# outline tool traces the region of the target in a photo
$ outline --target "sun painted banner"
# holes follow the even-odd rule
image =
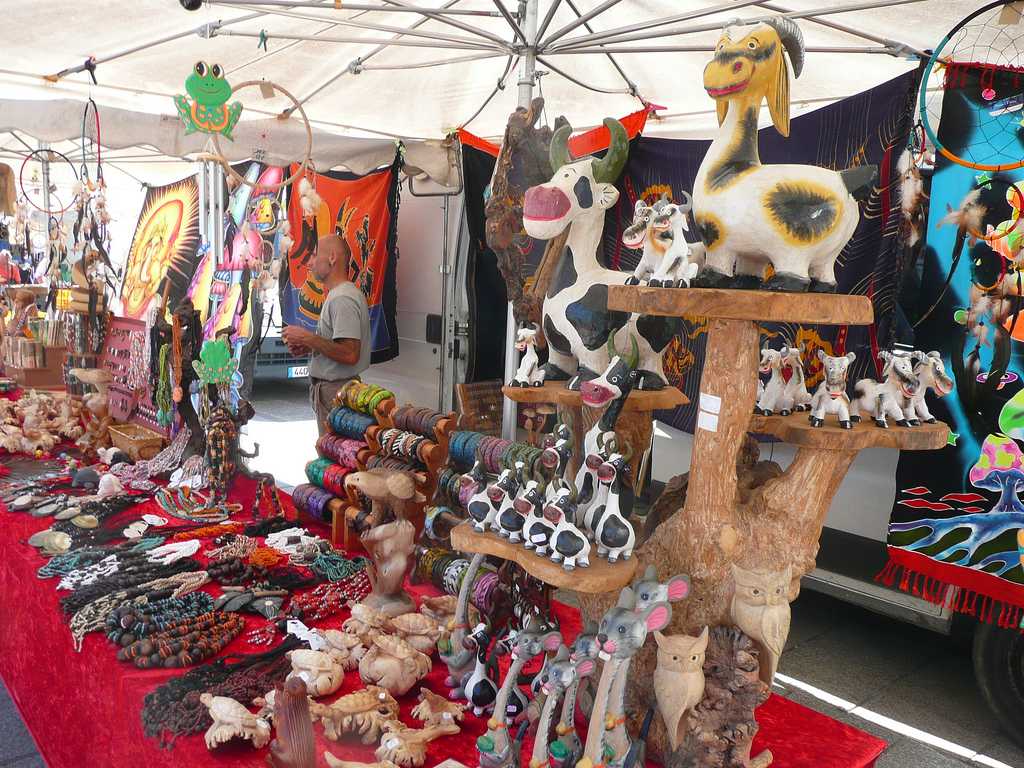
[[[1020,627],[1024,613],[1024,505],[1019,493],[1024,490],[1024,284],[1024,226],[1019,226],[1024,202],[1024,169],[987,173],[952,163],[940,155],[931,182],[927,235],[920,286],[913,301],[904,302],[911,320],[919,323],[913,343],[917,349],[938,351],[954,383],[953,391],[932,406],[931,413],[951,427],[948,444],[941,452],[902,452],[897,473],[897,493],[889,534],[890,563],[880,577],[888,584],[1002,627]],[[981,152],[998,163],[1018,164],[1024,153],[1024,134],[1021,130],[1024,72],[962,64],[950,69],[957,83],[944,92],[938,140],[958,158]]]
[[[398,163],[393,166],[364,175],[338,172],[305,174],[316,194],[303,197],[296,183],[289,190],[288,218],[294,243],[280,278],[282,316],[284,325],[299,325],[311,329],[315,327],[325,298],[322,284],[310,273],[309,266],[319,237],[337,231],[347,242],[352,254],[348,270],[349,278],[367,297],[371,322],[372,362],[377,363],[392,359],[399,353],[396,321],[397,222],[399,204],[398,183]],[[319,204],[312,211],[310,201],[318,200]]]
[[[154,300],[167,294],[169,306],[174,306],[187,294],[197,263],[197,250],[200,244],[198,187],[195,176],[164,186],[148,188],[129,252],[121,289],[122,315],[134,319],[144,319]]]

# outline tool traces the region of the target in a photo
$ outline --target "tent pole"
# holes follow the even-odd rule
[[[482,42],[470,44],[422,40],[418,41],[393,39],[367,39],[355,37],[334,37],[267,32],[263,33],[247,32],[229,30],[218,32],[217,36],[263,39],[264,35],[266,39],[296,40],[345,44],[372,44],[388,46],[431,48],[436,49],[451,49],[481,51],[496,51],[508,53],[509,48],[502,49]]]
[[[813,17],[809,19],[814,23],[857,37],[881,44],[896,50],[901,50],[911,52],[919,56],[926,55],[922,50],[903,42],[875,35],[861,29],[836,22],[820,17]],[[792,13],[792,10],[764,1],[756,3],[760,7],[783,14]]]
[[[519,17],[524,29],[527,44],[524,49],[520,63],[517,106],[528,109],[532,100],[534,83],[536,78],[538,11],[538,0],[519,0]],[[513,305],[510,301],[507,307],[505,342],[504,383],[511,381],[518,367],[518,358],[515,345],[517,331]],[[503,402],[502,435],[506,440],[515,440],[517,424],[517,404],[506,397]]]
[[[595,17],[621,2],[621,0],[607,0],[596,7],[555,31],[545,39],[543,45],[545,46],[577,28],[585,24],[591,19]]]
[[[598,39],[603,44],[611,44],[696,33],[721,29],[723,24],[720,20],[698,25],[624,34],[624,28],[608,31],[597,36],[581,37],[565,41],[544,52],[548,54],[565,52],[574,48],[592,44]],[[745,24],[752,24],[779,17],[794,19],[812,19],[816,17],[855,11],[868,10],[924,2],[924,0],[867,0],[869,1],[846,5],[821,7],[782,14],[763,15],[741,20]],[[761,0],[756,0],[745,4],[752,5]]]
[[[580,36],[563,41],[558,47],[569,46],[577,44],[588,44],[604,38],[626,33],[650,29],[659,26],[676,23],[728,11],[735,10],[751,5],[756,4],[757,0],[742,0],[738,2],[728,2],[714,6],[660,19],[655,19],[635,24]],[[553,37],[547,37],[541,44],[541,52],[546,53],[551,53],[548,47],[552,41]]]
[[[447,18],[442,11],[419,8],[418,12],[437,21],[487,39],[498,44],[505,48],[509,47],[507,41],[481,28],[466,24],[453,18]],[[416,7],[402,0],[383,0],[390,5],[403,9],[410,10]],[[501,16],[497,11],[489,12],[479,11],[476,13],[491,16]]]
[[[455,9],[449,10],[417,6],[410,3],[383,0],[387,5],[352,2],[344,0],[341,10],[346,11],[397,13],[412,13],[430,16],[444,15],[501,18],[502,14],[496,11]],[[325,10],[335,10],[334,6],[326,5],[319,0],[209,0],[208,5],[233,6],[256,6],[264,8],[274,7],[297,8],[319,8]],[[326,17],[319,20],[333,24],[335,20]],[[263,11],[260,15],[264,15],[270,11]]]
[[[51,211],[50,173],[49,152],[42,151],[38,154],[41,160],[43,199],[43,206],[46,211]],[[45,150],[49,149],[49,143],[40,141],[37,146],[39,150]],[[49,222],[47,222],[47,231],[49,231]]]
[[[300,105],[306,103],[346,74],[358,72],[358,68],[367,60],[387,49],[388,45],[379,45],[365,55],[351,62],[342,70],[299,100]],[[430,17],[425,16],[409,26],[410,31],[416,29],[429,21]],[[438,10],[448,10],[460,0],[449,0]],[[289,116],[294,108],[283,111],[283,116]],[[393,39],[401,38],[402,34],[396,34]]]
[[[278,17],[325,23],[335,26],[344,26],[382,32],[395,33],[401,36],[407,36],[452,42],[457,42],[478,45],[480,40],[464,36],[424,31],[414,31],[415,27],[411,26],[407,28],[381,24],[374,24],[356,21],[352,19],[329,20],[322,17],[315,17],[307,14],[297,13],[286,10],[268,10],[266,14]],[[238,6],[247,9],[253,9],[252,5]],[[216,5],[220,0],[212,0],[211,4]],[[317,39],[322,39],[318,34]]]
[[[711,45],[674,45],[658,46],[654,45],[621,47],[607,47],[603,44],[598,46],[576,48],[556,51],[553,55],[599,54],[603,55],[618,54],[700,52],[712,52],[716,48]],[[808,53],[876,54],[895,55],[893,48],[880,46],[807,46],[804,50]]]

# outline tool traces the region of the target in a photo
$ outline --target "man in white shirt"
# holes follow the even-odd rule
[[[310,272],[323,283],[326,295],[315,333],[298,326],[287,326],[281,336],[293,355],[309,354],[310,399],[321,435],[327,430],[326,419],[338,391],[369,367],[371,350],[370,321],[366,298],[360,289],[348,280],[347,273],[351,253],[348,245],[339,234],[329,234],[319,239],[316,251],[310,263]]]

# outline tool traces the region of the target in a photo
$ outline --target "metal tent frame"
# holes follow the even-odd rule
[[[528,106],[541,76],[550,72],[592,92],[628,94],[647,104],[619,57],[629,54],[710,51],[714,48],[707,44],[686,45],[675,38],[720,29],[722,21],[699,21],[704,18],[751,8],[764,14],[739,20],[747,24],[782,15],[792,19],[803,19],[857,39],[864,44],[844,46],[808,46],[810,52],[921,57],[925,52],[905,42],[886,38],[833,19],[845,13],[927,2],[923,0],[865,0],[794,11],[773,0],[733,0],[599,31],[592,23],[623,0],[603,0],[585,12],[571,0],[543,0],[547,7],[541,12],[542,0],[519,0],[513,10],[502,0],[492,0],[493,10],[458,8],[460,0],[448,0],[436,8],[404,0],[203,0],[207,7],[248,11],[244,15],[211,22],[94,57],[45,78],[53,83],[83,72],[94,78],[97,66],[195,35],[205,38],[236,37],[286,41],[286,46],[256,57],[255,62],[305,42],[370,45],[374,47],[298,97],[303,105],[346,76],[370,70],[396,70],[435,67],[504,57],[507,61],[502,76],[477,111],[460,125],[469,125],[504,87],[513,68],[517,68],[517,106]],[[607,58],[624,84],[621,90],[598,86],[572,75],[557,64],[558,57],[599,55]],[[326,27],[311,35],[266,29],[257,32],[234,29],[241,23],[268,17],[324,23]],[[389,48],[426,48],[457,53],[443,57],[405,64],[374,65],[368,61]],[[513,342],[515,331],[509,304],[506,345],[505,376],[510,379],[517,365]],[[390,14],[397,19],[416,17],[405,27],[360,18],[370,13]],[[504,434],[509,438],[515,430],[515,404],[505,399]],[[503,19],[506,32],[503,37],[479,26],[479,19]],[[562,2],[573,14],[572,20],[549,32]],[[345,29],[382,33],[380,37],[368,38],[344,33]],[[420,28],[430,20],[444,25],[444,31],[428,31]]]

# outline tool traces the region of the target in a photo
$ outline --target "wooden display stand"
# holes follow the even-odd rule
[[[572,429],[574,447],[566,477],[574,477],[585,458],[583,454],[583,440],[585,435],[599,420],[608,406],[593,408],[584,404],[580,392],[566,389],[565,382],[548,382],[542,387],[520,387],[504,386],[501,391],[509,400],[525,404],[552,404],[556,406],[558,420]],[[640,490],[642,481],[640,466],[653,434],[653,411],[671,409],[689,402],[686,396],[675,387],[669,386],[657,391],[632,391],[628,397],[614,429],[622,445],[630,445],[633,451],[630,461],[635,489]]]
[[[66,351],[64,346],[48,346],[43,348],[43,354],[44,366],[36,368],[22,368],[11,366],[6,367],[6,375],[16,381],[21,387],[43,389],[64,389],[64,363]]]
[[[862,296],[791,294],[715,289],[677,289],[611,286],[608,309],[667,316],[702,315],[710,319],[701,386],[701,416],[694,436],[693,453],[684,508],[663,521],[636,553],[639,569],[654,564],[662,580],[681,572],[692,578],[689,598],[674,606],[672,622],[664,633],[698,635],[705,626],[733,626],[730,608],[734,590],[731,567],[777,573],[791,567],[788,600],[797,598],[801,578],[814,567],[820,535],[830,503],[858,451],[875,445],[910,450],[940,449],[945,444],[949,429],[943,424],[884,430],[863,422],[852,431],[842,430],[831,416],[823,428],[811,428],[804,413],[785,417],[755,417],[759,354],[759,322],[782,322],[812,324],[871,324],[873,313],[869,300]],[[771,763],[770,753],[752,757],[748,753],[756,728],[752,707],[729,722],[701,720],[691,723],[691,741],[701,736],[732,742],[728,766],[765,766]],[[785,472],[769,462],[759,462],[751,455],[748,431],[772,435],[800,446],[792,465]],[[632,713],[633,733],[654,697],[649,684],[629,685],[626,712]],[[586,619],[598,619],[616,600],[615,592],[579,595]],[[650,682],[655,666],[655,648],[649,643],[633,661],[632,680]],[[648,741],[651,757],[665,757],[667,741],[659,717]]]

